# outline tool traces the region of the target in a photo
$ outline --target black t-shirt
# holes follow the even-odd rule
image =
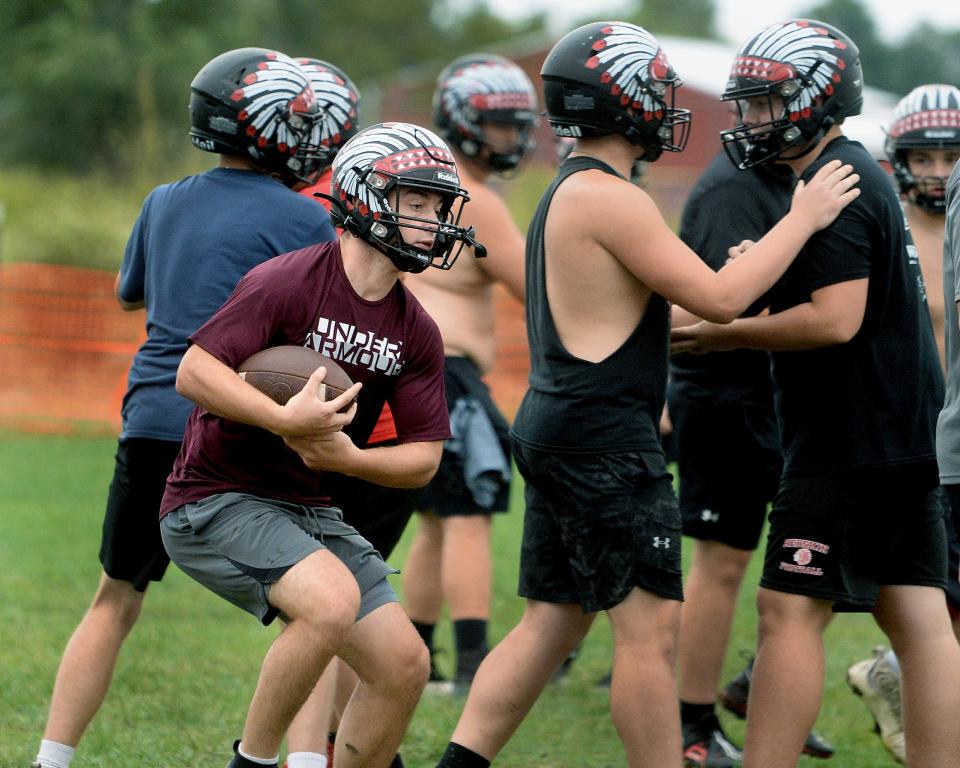
[[[830,285],[866,277],[870,279],[863,324],[851,342],[814,350],[773,353],[773,370],[785,459],[785,475],[883,465],[906,464],[933,459],[936,419],[943,400],[943,383],[915,247],[905,227],[905,216],[887,175],[860,144],[842,137],[832,140],[801,178],[808,181],[824,164],[836,158],[852,165],[860,177],[860,196],[827,228],[813,235],[771,294],[771,312],[778,312],[809,301],[812,292]]]
[[[693,188],[683,211],[679,237],[715,271],[722,268],[728,257],[728,248],[746,239],[757,241],[789,211],[795,178],[786,166],[761,166],[747,170],[738,170],[730,161],[725,152],[721,152],[710,163]],[[771,403],[770,357],[766,352],[754,350],[736,350],[731,352],[677,355],[671,358],[669,396],[670,401],[748,402],[764,404]],[[767,298],[763,297],[744,314],[754,315],[766,306]]]
[[[512,432],[515,439],[532,447],[561,452],[601,452],[647,450],[662,453],[658,431],[659,416],[664,402],[667,373],[669,310],[666,300],[656,294],[651,294],[645,314],[631,334],[618,349],[601,361],[594,363],[571,355],[562,344],[554,322],[547,295],[544,241],[545,223],[554,192],[565,179],[577,172],[594,169],[620,177],[609,165],[590,157],[571,157],[564,162],[553,182],[543,195],[529,226],[526,244],[526,315],[531,364],[528,390],[515,417]]]

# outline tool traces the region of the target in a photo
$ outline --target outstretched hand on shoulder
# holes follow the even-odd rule
[[[824,165],[808,183],[799,180],[793,194],[791,213],[798,214],[804,218],[815,232],[827,227],[834,221],[843,209],[859,196],[860,190],[855,186],[860,178],[851,165],[842,163],[838,160],[832,160]]]

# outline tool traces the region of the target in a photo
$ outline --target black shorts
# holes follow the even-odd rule
[[[685,535],[702,540],[719,542],[742,550],[753,550],[757,548],[766,516],[767,506],[776,494],[782,469],[778,431],[772,406],[747,403],[702,403],[690,401],[671,402],[671,416],[677,448],[679,484],[679,503]]]
[[[949,603],[956,609],[960,609],[960,485],[944,485],[942,489],[944,494],[944,511],[948,545],[948,569],[947,598]]]
[[[489,515],[495,512],[506,512],[509,506],[511,475],[509,426],[493,401],[477,367],[468,358],[448,356],[445,360],[444,381],[447,404],[450,415],[452,438],[446,442],[438,471],[422,495],[420,509],[442,517],[478,515]]]
[[[330,475],[327,480],[332,503],[342,511],[344,522],[356,529],[385,560],[389,557],[398,543],[413,512],[417,509],[423,492],[422,488],[411,489],[383,487],[359,478],[340,475]]]
[[[761,586],[771,589],[833,601],[837,609],[870,610],[881,585],[914,585],[946,588],[947,564],[946,534],[935,463],[877,468],[845,474],[785,477],[773,505]]]
[[[114,579],[131,582],[136,591],[145,591],[149,581],[161,581],[170,560],[161,541],[159,522],[159,511],[167,480],[180,449],[180,442],[140,438],[127,438],[119,441],[116,454],[114,475],[110,486],[103,526],[100,554],[100,561],[106,574]]]
[[[670,474],[666,470],[662,454],[640,451],[599,454],[558,453],[533,449],[515,440],[514,454],[525,483],[526,506],[520,565],[519,593],[521,597],[554,603],[578,603],[585,613],[609,609],[621,603],[635,586],[675,601],[683,599],[681,568],[681,525]]]

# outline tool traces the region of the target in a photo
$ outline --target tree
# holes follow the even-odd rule
[[[799,15],[829,23],[846,33],[859,47],[866,84],[904,95],[918,85],[937,82],[950,83],[960,82],[960,32],[935,28],[927,24],[915,26],[900,43],[888,44],[879,38],[874,22],[859,0],[829,0]]]
[[[699,38],[717,39],[715,24],[715,10],[712,0],[640,0],[638,9],[627,14],[625,20],[638,24],[656,36],[663,35],[670,35]]]
[[[246,0],[240,3],[227,0],[5,0],[0,26],[8,67],[0,86],[0,160],[80,171],[104,164],[119,170],[138,164],[151,173],[169,163],[167,158],[188,152],[185,139],[188,122],[189,83],[203,64],[225,50],[247,46],[273,48],[294,55],[326,59],[344,69],[361,89],[410,65],[437,60],[437,68],[452,57],[543,26],[542,16],[515,25],[497,18],[481,0],[454,13],[452,1],[417,0],[319,3],[314,0]]]

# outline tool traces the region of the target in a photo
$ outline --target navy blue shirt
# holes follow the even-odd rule
[[[264,174],[245,170],[217,168],[154,189],[147,197],[130,236],[120,270],[119,297],[130,303],[145,301],[147,339],[135,355],[122,408],[122,438],[130,437],[180,441],[193,404],[175,392],[176,371],[187,346],[187,338],[209,319],[230,295],[242,276],[253,267],[277,255],[336,237],[325,209]]]

